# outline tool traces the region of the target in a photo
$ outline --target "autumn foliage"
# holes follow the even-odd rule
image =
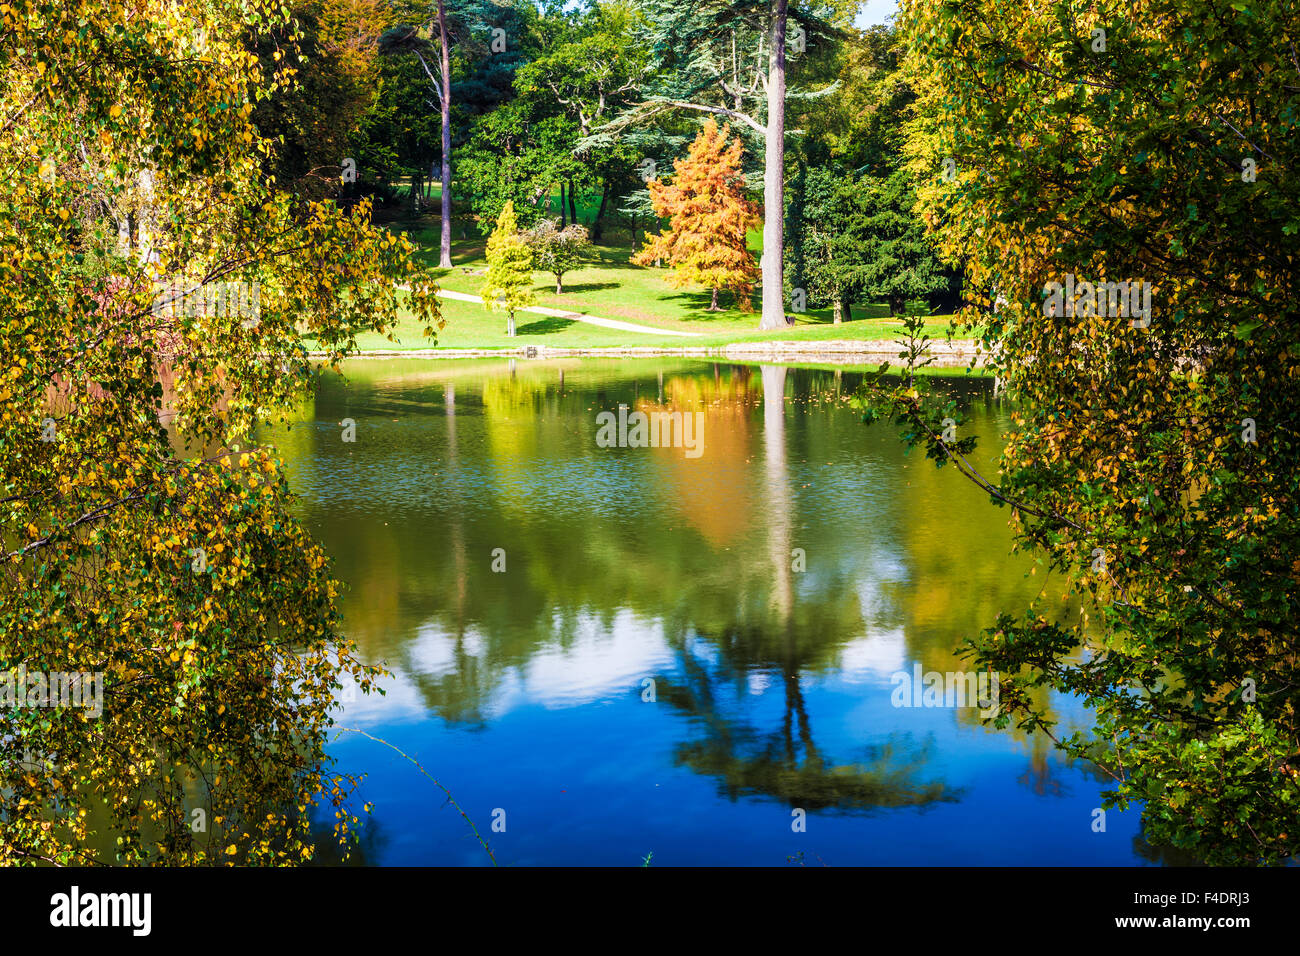
[[[288,864],[312,859],[323,818],[345,842],[357,820],[347,798],[355,778],[333,771],[326,745],[345,685],[368,692],[377,675],[342,637],[327,555],[295,517],[282,461],[272,447],[254,444],[256,427],[295,410],[319,374],[303,336],[332,364],[354,349],[360,333],[392,334],[401,304],[431,331],[440,322],[435,291],[406,240],[373,223],[366,200],[347,211],[328,201],[303,201],[263,172],[282,144],[256,126],[256,104],[286,88],[291,68],[271,76],[249,48],[293,29],[289,11],[262,1],[132,5],[40,0],[19,11],[1,3],[0,165],[10,180],[0,194],[0,348],[7,357],[0,387],[0,793],[0,864]],[[73,706],[49,693],[46,674],[99,687],[98,707]],[[231,283],[243,283],[239,310],[205,305]],[[160,296],[180,286],[198,299],[173,307]]]
[[[689,149],[687,157],[674,163],[675,174],[671,181],[653,180],[648,185],[655,214],[671,219],[667,230],[649,238],[646,247],[631,260],[642,266],[666,261],[671,268],[666,281],[674,287],[701,285],[714,291],[710,310],[718,309],[717,292],[724,289],[733,292],[739,306],[749,312],[752,308],[751,296],[759,271],[746,242],[746,232],[759,222],[759,207],[745,197],[741,168],[742,148],[739,138],[729,143],[729,128],[709,120]]]
[[[975,478],[1012,512],[1018,539],[1067,584],[1082,611],[1068,615],[1043,599],[1019,615],[1004,614],[969,646],[976,666],[1003,673],[998,722],[1042,730],[1072,757],[1092,762],[1112,783],[1104,807],[1142,806],[1143,840],[1216,865],[1281,864],[1300,855],[1300,692],[1295,676],[1300,588],[1300,429],[1294,400],[1300,377],[1300,304],[1294,279],[1300,226],[1294,110],[1300,67],[1285,41],[1300,25],[1293,3],[1275,0],[1219,5],[1197,0],[1131,0],[1094,6],[1096,26],[1077,26],[1062,3],[1033,8],[1006,0],[911,0],[902,17],[909,76],[920,93],[909,134],[922,211],[946,254],[962,262],[970,305],[958,319],[981,338],[1012,405],[997,483]],[[914,392],[899,397],[908,436],[928,435],[931,455],[969,473],[969,461],[937,437],[941,408],[919,414]],[[1145,316],[1090,303],[1096,287],[1124,281],[1149,283],[1153,305]],[[1087,701],[1096,721],[1092,731],[1061,727],[1043,704],[1044,687]],[[1054,308],[1052,288],[1063,280],[1071,291],[1063,309]]]

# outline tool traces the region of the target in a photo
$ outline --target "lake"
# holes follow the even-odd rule
[[[961,674],[960,642],[1043,591],[1061,602],[1062,582],[1045,581],[1029,555],[1012,555],[1008,514],[958,475],[906,450],[888,424],[866,427],[849,400],[862,376],[850,370],[763,367],[693,359],[357,360],[345,364],[346,382],[329,372],[297,419],[261,433],[285,457],[301,517],[336,561],[346,631],[365,661],[387,666],[386,695],[350,699],[338,723],[381,739],[416,759],[453,794],[505,865],[659,865],[1127,865],[1160,860],[1139,837],[1138,810],[1108,812],[1104,833],[1093,828],[1105,779],[1088,766],[1060,761],[1046,738],[983,726],[977,702],[952,694],[933,707],[907,689],[921,674]],[[389,865],[491,865],[463,819],[413,764],[383,744],[346,730],[329,747],[341,771],[367,775],[359,797],[375,804],[353,862]],[[598,443],[599,414],[681,412],[700,428],[698,448]],[[988,379],[948,378],[981,442],[975,461],[989,462],[1009,418]],[[1088,725],[1088,714],[1075,700],[1051,702],[1063,728]]]

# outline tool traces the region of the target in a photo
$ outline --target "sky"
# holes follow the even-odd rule
[[[885,23],[887,18],[893,17],[897,9],[897,0],[864,0],[855,21],[855,26],[862,27]]]

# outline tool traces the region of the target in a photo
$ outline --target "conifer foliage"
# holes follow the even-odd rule
[[[699,284],[713,291],[710,311],[718,310],[718,291],[731,290],[740,308],[752,311],[751,295],[760,271],[746,244],[746,232],[759,222],[759,206],[746,198],[741,170],[742,148],[739,138],[729,143],[729,127],[709,120],[689,149],[686,158],[675,161],[672,181],[654,180],[648,186],[655,214],[671,219],[667,230],[649,238],[646,247],[631,260],[640,266],[666,261],[671,268],[666,280],[673,288]]]
[[[488,241],[486,255],[489,267],[481,294],[485,305],[490,311],[507,311],[507,335],[513,337],[515,333],[515,311],[535,302],[532,287],[532,251],[518,231],[513,202],[507,202],[498,218],[496,227]]]

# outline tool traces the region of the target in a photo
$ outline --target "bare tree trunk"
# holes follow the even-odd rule
[[[448,33],[446,23],[444,0],[439,0],[438,8],[441,54],[442,105],[441,128],[442,155],[441,160],[441,208],[440,267],[451,268],[451,223],[452,213],[451,190],[451,145],[450,128],[451,94]]]
[[[559,205],[560,205],[561,218],[560,227],[562,229],[567,227],[567,211],[565,195],[565,183],[561,181],[560,186],[561,192]]]
[[[842,324],[844,311],[844,302],[838,295],[833,301],[833,324]]]
[[[603,182],[601,201],[592,228],[592,237],[594,241],[599,241],[601,237],[603,229],[603,217],[605,213],[610,190],[608,179]]]
[[[575,192],[571,178],[568,183],[568,198],[571,222],[575,225],[579,223],[578,214],[576,209],[575,196]]]
[[[515,336],[515,320],[513,311],[508,313],[507,326],[507,334],[510,338]]]
[[[562,279],[562,273],[556,273],[556,294],[563,294]]]
[[[718,290],[715,286],[712,290],[711,306],[710,304],[709,311],[719,311],[718,298]]]
[[[786,326],[783,293],[784,143],[786,27],[788,0],[773,0],[773,22],[767,86],[767,127],[765,140],[764,217],[762,275],[762,313],[759,329],[778,329]]]

